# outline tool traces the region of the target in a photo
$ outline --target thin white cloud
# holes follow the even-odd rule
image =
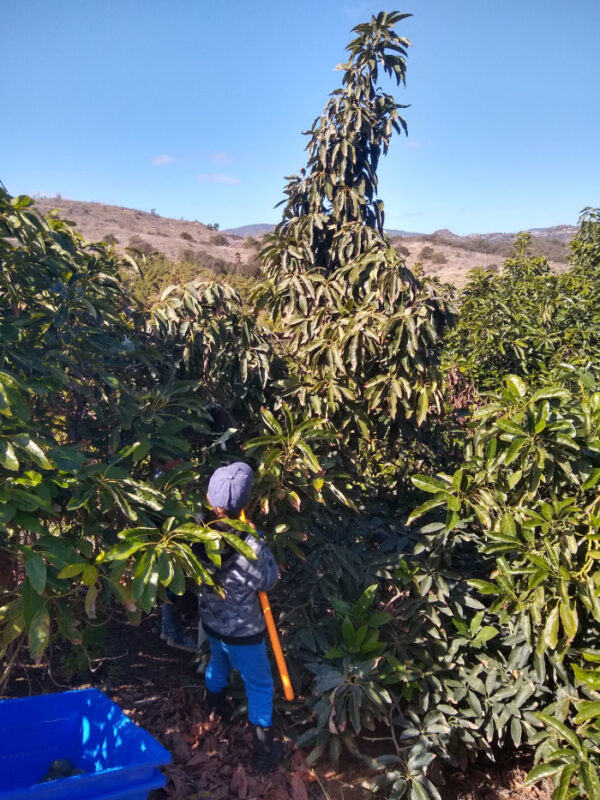
[[[406,148],[411,149],[421,149],[424,147],[423,143],[413,140],[407,140],[404,144]]]
[[[160,154],[150,158],[150,163],[156,166],[164,166],[172,164],[175,160],[175,158],[168,154]]]
[[[224,174],[199,174],[197,177],[198,181],[205,183],[214,183],[234,185],[242,183],[240,179],[236,177]]]
[[[222,151],[216,151],[211,153],[211,159],[213,163],[218,164],[224,164],[231,163],[232,159],[230,155],[226,152]]]
[[[365,19],[368,12],[367,11],[367,3],[363,2],[353,3],[355,4],[347,3],[343,4],[343,10],[346,15],[353,19],[360,17]]]

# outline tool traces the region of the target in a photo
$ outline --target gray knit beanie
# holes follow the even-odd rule
[[[212,475],[209,481],[207,495],[210,503],[214,508],[221,507],[233,516],[239,514],[249,501],[254,477],[253,470],[246,464],[242,462],[236,462],[229,465],[218,468]]]

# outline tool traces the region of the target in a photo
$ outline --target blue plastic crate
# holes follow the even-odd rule
[[[171,755],[149,733],[129,720],[119,707],[98,690],[86,689],[19,699],[0,701],[0,800],[68,800],[101,798],[105,800],[144,800],[150,790],[166,785],[166,780],[156,767],[170,763]],[[58,758],[68,759],[75,767],[85,770],[85,774],[40,784],[51,763]]]

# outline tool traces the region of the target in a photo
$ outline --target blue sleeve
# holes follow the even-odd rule
[[[258,557],[258,566],[261,577],[260,584],[256,588],[257,591],[268,591],[274,587],[279,578],[279,571],[273,555],[270,550],[266,545],[261,543],[261,547]]]
[[[270,550],[267,545],[254,539],[252,542],[247,540],[257,556],[256,560],[250,560],[241,555],[237,557],[237,568],[230,575],[231,579],[255,591],[267,591],[275,585],[279,577],[278,567]]]

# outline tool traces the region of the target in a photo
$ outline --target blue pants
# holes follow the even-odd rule
[[[272,723],[272,711],[274,687],[270,664],[267,656],[265,640],[257,644],[243,645],[233,645],[227,644],[209,635],[211,658],[206,670],[205,679],[206,687],[209,691],[217,693],[226,688],[232,668],[236,668],[240,673],[243,680],[248,701],[248,717],[251,724],[269,728]]]

